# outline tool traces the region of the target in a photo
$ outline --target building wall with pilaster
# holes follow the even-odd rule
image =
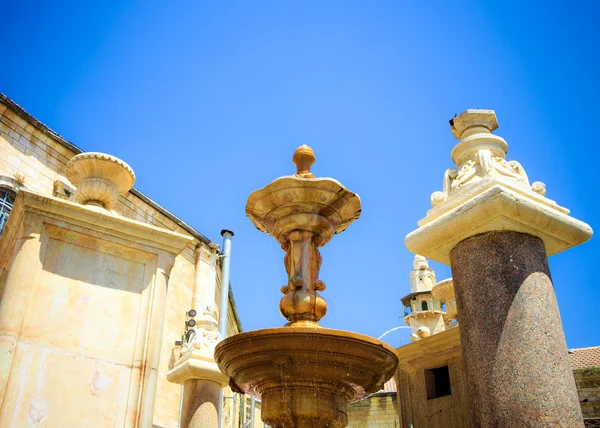
[[[29,115],[12,101],[0,95],[0,187],[9,188],[17,192],[21,187],[43,195],[75,200],[75,189],[66,178],[67,164],[80,150]],[[185,331],[185,314],[191,308],[197,309],[206,304],[212,304],[218,309],[220,298],[220,264],[211,264],[204,255],[218,251],[214,244],[207,244],[196,237],[177,258],[170,274],[154,414],[154,426],[168,428],[178,427],[182,386],[166,381],[166,375],[179,355],[179,347],[175,345]],[[177,223],[176,219],[156,204],[148,202],[134,190],[119,198],[115,211],[125,217],[180,233],[190,235],[189,231]],[[239,331],[239,323],[235,309],[230,301],[228,330],[230,335]],[[206,288],[215,286],[216,282],[215,302],[206,302]],[[200,275],[196,275],[197,246],[201,246],[199,266]],[[0,274],[1,278],[11,266],[4,266]],[[9,235],[7,230],[3,235]]]

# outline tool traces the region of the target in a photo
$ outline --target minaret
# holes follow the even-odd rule
[[[419,255],[415,255],[413,266],[413,270],[410,271],[410,294],[401,299],[404,306],[405,322],[417,332],[411,335],[411,340],[415,341],[445,330],[444,314],[441,301],[433,297],[432,289],[436,283],[435,271],[429,267],[427,259]]]

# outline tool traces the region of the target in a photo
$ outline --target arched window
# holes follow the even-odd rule
[[[0,188],[0,235],[1,235],[10,213],[15,199],[16,194],[11,190],[4,188]]]
[[[426,301],[422,301],[421,304],[422,309],[423,311],[427,311],[428,309],[428,305]]]

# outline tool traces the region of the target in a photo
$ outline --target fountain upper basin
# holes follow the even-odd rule
[[[282,327],[241,333],[223,340],[215,349],[215,359],[221,370],[231,379],[230,384],[234,390],[263,398],[262,418],[264,422],[274,427],[342,427],[347,425],[347,402],[357,400],[381,389],[384,383],[394,375],[398,362],[395,350],[390,346],[374,338],[351,332],[321,328],[293,327]]]

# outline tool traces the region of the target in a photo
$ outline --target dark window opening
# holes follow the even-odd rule
[[[428,306],[427,302],[423,301],[422,300],[421,306],[423,311],[427,311],[428,310]]]
[[[0,235],[1,235],[7,221],[13,205],[16,196],[14,192],[8,189],[4,188],[0,188]]]
[[[428,400],[444,396],[451,395],[451,389],[448,366],[438,368],[425,370],[425,377],[427,397]]]

